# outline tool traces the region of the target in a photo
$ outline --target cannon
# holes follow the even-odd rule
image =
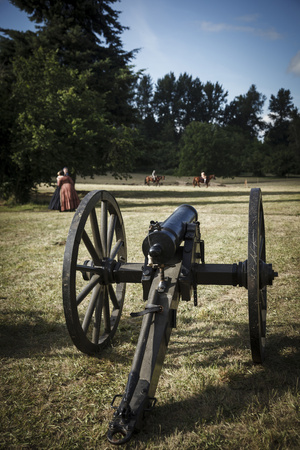
[[[111,405],[114,410],[113,418],[109,425],[107,436],[109,442],[116,445],[128,442],[134,432],[141,428],[145,412],[151,410],[156,403],[155,393],[172,330],[176,325],[177,312],[180,299],[184,301],[192,300],[197,306],[197,285],[227,285],[243,287],[248,290],[249,328],[252,359],[254,363],[262,363],[265,356],[267,288],[278,275],[266,261],[264,216],[261,190],[257,188],[250,191],[248,237],[248,257],[246,261],[230,264],[209,264],[205,262],[204,242],[201,238],[200,225],[196,209],[192,205],[182,204],[163,223],[151,220],[147,235],[142,244],[144,261],[139,263],[128,263],[125,231],[122,216],[116,200],[110,193],[104,190],[91,191],[82,200],[72,220],[66,243],[63,266],[63,301],[66,324],[72,341],[79,350],[90,355],[99,355],[102,349],[110,344],[120,321],[127,283],[141,283],[145,305],[141,311],[131,313],[132,317],[143,316],[137,345],[124,394],[114,396]]]

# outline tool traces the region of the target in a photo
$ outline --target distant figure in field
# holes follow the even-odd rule
[[[201,177],[202,177],[204,181],[204,185],[206,182],[206,176],[205,172],[201,172]]]
[[[155,170],[153,170],[152,175],[153,183],[155,181],[156,177]]]
[[[59,178],[58,183],[59,188],[60,186],[60,195],[61,211],[74,211],[78,206],[80,202],[74,186],[74,182],[70,176],[64,174],[64,172],[68,173],[68,169],[65,167],[63,173],[63,176]],[[66,172],[65,171],[66,168]]]
[[[55,191],[52,197],[48,208],[52,210],[56,210],[60,211],[61,210],[60,195],[60,186],[58,185],[59,179],[63,177],[64,176],[64,172],[63,171],[59,171],[57,174],[57,186]]]

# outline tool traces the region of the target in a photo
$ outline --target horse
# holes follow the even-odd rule
[[[203,177],[200,176],[194,177],[193,182],[193,186],[199,186],[200,188],[201,183],[206,185],[207,188],[209,186],[209,182],[213,179],[215,180],[216,178],[214,174],[213,174],[206,177],[206,182]]]
[[[151,176],[146,176],[144,182],[144,184],[147,184],[149,186],[151,182],[157,186],[159,186],[161,180],[165,180],[165,176],[164,175],[162,176],[156,176],[155,179]]]

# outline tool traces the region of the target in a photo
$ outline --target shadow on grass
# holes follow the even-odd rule
[[[41,310],[14,310],[16,311],[1,312],[0,317],[0,358],[4,357],[17,359],[44,356],[52,358],[51,352],[60,351],[62,356],[66,358],[70,357],[75,358],[89,357],[76,349],[70,337],[65,323],[50,322],[45,319],[45,312]],[[134,350],[123,356],[120,348],[124,342],[123,336],[127,333],[118,332],[113,340],[112,345],[106,348],[98,355],[93,356],[97,359],[108,359],[130,364],[133,356]],[[134,333],[130,333],[132,340],[138,341],[139,326]]]
[[[184,198],[188,197],[193,198],[217,198],[224,197],[224,198],[231,197],[244,197],[249,198],[250,190],[237,191],[231,192],[222,192],[213,190],[196,188],[192,191],[179,191],[173,188],[169,190],[132,190],[126,191],[121,189],[119,190],[112,190],[108,191],[118,200],[118,198],[138,199],[161,198]],[[262,196],[299,196],[300,192],[275,191],[262,191]],[[88,194],[91,191],[77,191],[81,198]]]
[[[199,427],[218,425],[220,421],[237,423],[241,420],[245,420],[244,416],[251,407],[255,408],[255,414],[266,411],[271,401],[280,402],[285,393],[295,391],[300,372],[300,324],[293,320],[288,324],[293,331],[293,336],[285,336],[286,326],[278,327],[276,333],[269,335],[267,343],[267,357],[263,366],[254,366],[251,361],[250,348],[248,361],[243,360],[237,367],[237,355],[244,352],[249,340],[248,323],[219,320],[212,323],[195,323],[188,321],[188,329],[184,328],[185,323],[183,319],[178,329],[172,334],[167,359],[162,369],[171,371],[179,365],[180,357],[186,354],[185,363],[190,365],[199,375],[199,387],[196,394],[189,395],[189,379],[176,380],[177,387],[184,392],[184,399],[176,402],[170,395],[170,400],[162,406],[158,403],[148,416],[139,434],[135,435],[127,448],[145,448],[150,437],[152,443],[159,445],[163,439],[178,433],[193,433]],[[45,321],[44,311],[29,311],[17,310],[11,315],[7,312],[7,321],[3,321],[1,325],[0,357],[23,358],[41,356],[51,357],[50,351],[60,349],[63,357],[82,358],[82,353],[75,351],[64,324]],[[128,365],[132,362],[133,350],[124,355],[122,347],[122,331],[116,335],[116,346],[102,351],[101,358]],[[209,376],[205,379],[206,371],[211,369],[217,370],[221,381],[216,384],[216,377],[211,381]],[[225,332],[214,337],[214,331],[220,326]],[[123,326],[127,329],[132,323],[125,319]],[[195,392],[195,379],[194,375],[192,391]],[[137,341],[138,329],[133,340]],[[158,383],[158,393],[161,388]],[[191,354],[190,364],[188,358]],[[114,372],[113,377],[117,376]]]
[[[148,192],[144,190],[124,191],[113,190],[109,192],[116,198],[122,213],[122,208],[131,208],[160,207],[167,206],[176,208],[183,202],[191,204],[194,206],[199,205],[203,206],[210,205],[234,205],[249,204],[249,199],[250,191],[244,191],[220,193],[220,192],[196,189],[192,191],[184,192],[177,191],[173,189],[168,191],[150,190]],[[263,203],[282,203],[299,202],[300,192],[263,192]],[[271,196],[284,196],[283,198],[271,199],[265,199],[266,195]],[[89,191],[79,191],[81,200]],[[292,197],[294,198],[286,198],[286,196]]]
[[[199,343],[192,344],[187,341],[185,329],[179,331],[167,353],[175,360],[184,353],[192,355],[194,368],[199,370],[199,393],[192,395],[181,401],[174,401],[170,396],[170,401],[162,407],[158,402],[141,431],[135,438],[136,444],[145,444],[151,436],[152,442],[157,443],[173,434],[186,433],[192,433],[201,426],[213,426],[218,424],[222,421],[239,423],[252,407],[255,411],[255,415],[264,414],[271,408],[270,404],[276,402],[280,405],[285,394],[289,393],[296,397],[298,382],[300,375],[300,325],[296,322],[289,324],[295,331],[295,336],[286,336],[279,334],[275,334],[268,337],[266,358],[263,365],[253,365],[251,358],[251,353],[249,348],[249,361],[240,363],[238,369],[231,368],[227,358],[232,357],[238,348],[244,348],[248,338],[248,324],[222,322],[238,331],[237,335],[227,338],[222,338],[209,337],[209,333],[205,334],[203,343],[199,335]],[[200,371],[211,367],[219,370],[220,384],[210,382],[209,376],[205,379]],[[181,388],[183,392],[189,393],[189,380],[182,380]],[[174,363],[170,362],[162,368],[174,369]],[[182,338],[187,343],[183,346],[175,341]],[[289,412],[297,407],[291,402]],[[216,349],[220,349],[216,358]],[[293,423],[288,424],[293,430]],[[157,437],[157,429],[161,431]],[[196,337],[199,330],[195,329]],[[291,445],[295,444],[292,437]],[[197,352],[200,356],[197,362]],[[193,334],[193,329],[188,332]]]
[[[40,354],[55,348],[63,348],[69,345],[66,326],[63,324],[52,322],[45,320],[45,312],[37,310],[33,311],[23,310],[15,310],[13,311],[1,312],[0,355],[2,357],[24,358]]]
[[[149,188],[149,190],[134,189],[130,190],[114,189],[109,191],[116,199],[120,207],[147,207],[168,205],[176,207],[182,203],[181,199],[190,199],[188,202],[194,205],[227,205],[249,203],[250,189],[231,192],[221,192],[217,190],[213,190],[204,188],[195,188],[189,191],[179,191],[170,186],[168,190],[164,190]],[[262,189],[263,198],[263,202],[269,203],[273,202],[277,203],[294,202],[299,202],[300,192],[273,191],[269,191]],[[34,205],[38,205],[44,209],[50,202],[53,193],[39,193],[32,196],[32,201]],[[81,200],[91,191],[89,190],[78,190],[77,192]],[[266,196],[283,196],[283,198],[278,198],[273,200],[269,198],[265,199]],[[138,203],[142,200],[147,201],[146,205],[144,202]],[[241,200],[242,196],[246,200]],[[170,200],[174,197],[174,201]],[[151,202],[152,198],[155,202]]]

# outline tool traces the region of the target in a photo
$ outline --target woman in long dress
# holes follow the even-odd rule
[[[58,185],[60,188],[60,197],[61,211],[74,211],[78,206],[80,202],[80,201],[74,187],[74,182],[70,176],[66,175],[63,175],[58,181]]]
[[[57,186],[55,191],[51,199],[48,209],[61,211],[60,196],[60,187],[58,184],[59,179],[64,175],[63,171],[59,171],[57,174]]]

